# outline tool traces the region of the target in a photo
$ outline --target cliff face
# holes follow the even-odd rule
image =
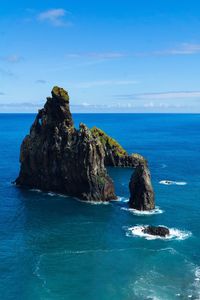
[[[103,131],[97,127],[93,127],[91,130],[93,136],[99,138],[101,142],[105,152],[105,165],[108,166],[130,167],[135,167],[142,163],[146,163],[146,160],[141,155],[137,154],[133,154],[129,155],[123,147],[115,140],[109,136]]]
[[[154,193],[151,181],[151,177],[150,172],[146,163],[145,164],[141,164],[137,166],[130,180],[129,187],[130,191],[130,195],[129,206],[132,208],[139,210],[151,210],[155,208]]]
[[[103,201],[107,201],[112,199],[116,199],[113,182],[106,172],[104,161],[105,157],[104,147],[98,138],[94,137],[90,130],[84,124],[80,124],[79,130],[75,130],[69,107],[69,97],[66,91],[58,87],[54,87],[52,91],[52,97],[47,99],[45,106],[39,111],[28,135],[24,139],[21,146],[20,157],[21,167],[19,176],[16,180],[16,184],[22,186],[32,188],[37,188],[46,191],[53,191],[77,197],[86,200]]]

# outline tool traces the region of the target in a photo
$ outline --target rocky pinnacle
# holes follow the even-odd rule
[[[154,192],[153,189],[151,181],[151,177],[149,169],[146,162],[143,164],[139,164],[136,168],[132,176],[131,177],[129,184],[130,195],[129,206],[132,208],[139,210],[151,210],[155,208]]]
[[[113,182],[108,175],[104,164],[105,152],[99,139],[94,137],[86,125],[80,124],[78,131],[74,127],[73,122],[69,107],[69,97],[67,92],[63,89],[55,86],[52,91],[52,97],[47,98],[44,108],[39,111],[30,130],[30,134],[26,136],[21,145],[20,158],[21,167],[19,175],[16,181],[17,185],[30,188],[36,188],[45,191],[52,191],[77,197],[84,200],[105,201],[116,199]]]

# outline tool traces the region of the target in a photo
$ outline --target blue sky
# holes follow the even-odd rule
[[[2,1],[0,11],[0,112],[34,112],[43,105],[46,97],[50,95],[51,88],[56,84],[69,90],[72,111],[77,112],[200,112],[200,1],[188,0],[100,0],[91,1],[87,0],[55,1],[12,0],[12,4],[8,1]]]

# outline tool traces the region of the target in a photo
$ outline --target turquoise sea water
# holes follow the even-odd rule
[[[76,125],[81,121],[91,127],[95,125],[100,127],[115,138],[130,152],[139,152],[149,160],[156,195],[157,213],[149,215],[138,215],[127,209],[128,184],[132,169],[109,168],[109,172],[115,183],[116,193],[119,197],[119,201],[104,205],[87,204],[74,199],[35,191],[23,190],[10,184],[16,178],[19,170],[18,162],[20,143],[29,130],[35,115],[0,115],[0,277],[0,300],[132,300],[155,299],[167,300],[180,299],[200,299],[200,137],[200,115],[108,114],[74,114]],[[164,225],[170,228],[174,236],[168,240],[157,239],[151,240],[140,235],[141,224]],[[159,184],[163,180],[174,181],[171,185]]]

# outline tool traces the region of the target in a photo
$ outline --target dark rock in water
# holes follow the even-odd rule
[[[139,164],[143,164],[147,162],[146,161],[140,154],[133,154],[129,155],[123,147],[115,140],[109,136],[102,130],[94,126],[91,130],[93,136],[99,138],[104,148],[105,154],[105,165],[108,166],[130,167],[135,167],[139,165]]]
[[[73,196],[86,200],[105,201],[116,199],[113,182],[107,173],[104,162],[105,160],[105,153],[103,145],[98,138],[94,137],[90,130],[84,124],[80,124],[79,130],[75,130],[69,107],[69,97],[67,92],[63,89],[55,86],[52,91],[52,97],[47,99],[44,109],[40,109],[30,130],[30,134],[26,136],[21,145],[20,157],[21,167],[19,176],[16,180],[17,185],[30,188],[35,188],[47,191],[51,191]]]
[[[163,237],[165,237],[170,234],[169,229],[165,227],[161,226],[147,226],[149,227],[145,227],[142,231],[147,234]]]
[[[151,178],[149,169],[146,163],[142,164],[141,164],[136,167],[135,171],[131,177],[129,184],[130,195],[129,206],[132,208],[139,210],[151,210],[155,208],[154,193],[151,181]]]

